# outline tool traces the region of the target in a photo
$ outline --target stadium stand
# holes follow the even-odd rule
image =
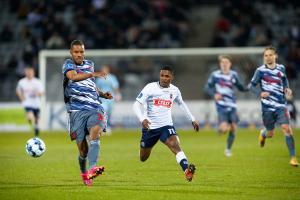
[[[298,78],[300,69],[300,53],[299,49],[300,39],[299,21],[300,7],[297,1],[285,2],[281,0],[269,1],[238,1],[234,0],[218,1],[202,1],[190,0],[186,1],[174,0],[154,0],[150,1],[142,0],[123,1],[119,0],[90,0],[86,1],[76,0],[61,1],[57,0],[50,1],[42,0],[3,0],[1,4],[2,10],[0,16],[0,54],[3,59],[0,62],[0,73],[4,78],[0,80],[0,89],[5,93],[0,97],[0,101],[16,100],[14,89],[17,79],[21,77],[24,66],[31,65],[38,69],[38,63],[37,56],[40,49],[66,49],[71,41],[76,38],[84,40],[88,49],[155,48],[194,47],[203,47],[207,46],[220,47],[261,46],[273,44],[279,48],[280,59],[286,64],[288,75],[294,88],[300,86]],[[209,4],[209,12],[202,9]],[[210,25],[215,22],[214,28]],[[211,41],[210,45],[207,41]]]

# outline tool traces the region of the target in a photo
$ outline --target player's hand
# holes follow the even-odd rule
[[[293,94],[292,95],[292,90],[289,88],[285,88],[284,92],[287,99],[291,99],[291,98]]]
[[[270,93],[268,92],[261,92],[260,96],[262,97],[260,98],[266,98],[270,96]]]
[[[147,120],[149,119],[145,119],[142,121],[142,125],[144,129],[149,129],[150,127],[149,126],[151,123]]]
[[[199,125],[196,121],[192,121],[192,123],[194,130],[198,132],[199,130]]]
[[[222,99],[222,95],[218,93],[217,92],[214,96],[214,98],[217,102],[218,101]]]
[[[111,93],[110,92],[107,92],[103,93],[103,98],[108,99],[113,99],[113,97]]]
[[[108,74],[106,72],[102,71],[95,71],[97,72],[93,72],[93,77],[102,77],[106,79],[106,78]]]

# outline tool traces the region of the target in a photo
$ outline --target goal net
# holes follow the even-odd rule
[[[187,48],[185,49],[158,49],[114,50],[86,50],[86,58],[95,62],[95,70],[99,70],[103,64],[108,64],[112,67],[112,71],[118,78],[120,83],[122,95],[122,101],[116,103],[113,111],[112,124],[114,126],[130,128],[136,128],[140,127],[133,113],[131,106],[137,95],[148,82],[157,81],[159,78],[159,70],[161,66],[168,65],[173,67],[175,71],[175,77],[173,84],[180,88],[184,99],[197,119],[203,124],[215,125],[216,119],[214,104],[208,97],[203,90],[205,84],[210,73],[214,70],[218,69],[218,62],[217,57],[221,54],[227,54],[233,57],[233,69],[238,72],[243,83],[248,84],[255,70],[262,62],[262,48]],[[46,90],[46,94],[42,100],[41,121],[42,128],[47,130],[58,129],[64,129],[66,126],[66,114],[63,101],[62,72],[62,66],[65,59],[69,57],[69,50],[42,50],[39,54],[39,75],[45,86]],[[250,93],[238,93],[238,108],[240,112],[241,122],[245,121],[245,126],[251,124],[256,124],[260,122],[260,105],[258,100]],[[173,113],[173,119],[176,125],[180,128],[186,125],[190,126],[186,119],[184,114],[178,108],[174,108]]]

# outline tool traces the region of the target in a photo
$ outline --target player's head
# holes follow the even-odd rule
[[[276,62],[277,56],[277,52],[276,48],[272,46],[269,46],[265,48],[263,52],[263,56],[264,64],[268,65],[269,66],[273,66]]]
[[[160,73],[160,79],[159,83],[161,87],[165,87],[163,88],[169,87],[170,84],[174,77],[174,72],[172,68],[168,66],[165,66],[161,68]]]
[[[26,66],[28,67],[25,67],[24,72],[25,72],[25,76],[29,79],[32,79],[34,76],[34,68],[30,66]]]
[[[104,64],[103,66],[102,64],[101,70],[107,74],[111,73],[110,72],[110,66],[106,64]]]
[[[82,64],[82,63],[84,59],[85,54],[85,50],[83,42],[80,40],[74,40],[71,42],[70,49],[70,53],[73,60],[76,64]]]
[[[232,64],[232,60],[231,56],[227,55],[219,55],[218,58],[220,68],[223,73],[228,74],[230,70]]]

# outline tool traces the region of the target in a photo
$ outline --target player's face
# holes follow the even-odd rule
[[[226,58],[222,58],[219,62],[220,68],[221,70],[224,74],[228,74],[230,70],[231,66],[232,65],[230,60]]]
[[[34,76],[34,70],[31,68],[25,68],[25,76],[30,79],[32,79]]]
[[[160,73],[160,82],[159,82],[161,87],[165,87],[163,88],[169,87],[170,84],[173,79],[173,76],[171,72],[167,70],[161,70]]]
[[[82,45],[73,45],[71,49],[70,48],[70,53],[74,62],[77,64],[82,64],[84,58],[85,52],[84,46]]]
[[[274,65],[276,61],[277,55],[273,50],[267,50],[265,51],[263,57],[264,55],[264,63],[270,66]]]

